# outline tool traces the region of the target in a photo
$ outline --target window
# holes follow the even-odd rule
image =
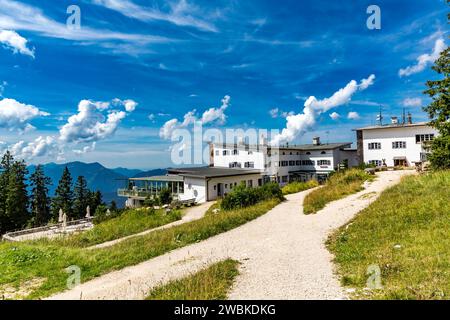
[[[262,186],[263,182],[263,180],[262,179],[258,179],[258,186]]]
[[[253,153],[253,151],[248,151],[248,155],[252,155]],[[269,154],[269,156],[270,156],[270,155]]]
[[[296,166],[300,166],[301,164],[301,160],[296,160]]]
[[[327,153],[324,151],[321,152],[322,155]]]
[[[295,166],[295,161],[291,161],[293,160],[289,161],[289,166]]]
[[[368,145],[368,149],[371,150],[380,150],[381,148],[381,143],[377,142],[373,142],[375,143],[369,143]]]
[[[307,166],[314,166],[315,162],[312,160],[302,160],[302,165]]]
[[[282,152],[282,155],[285,155],[285,152]]]
[[[252,180],[248,180],[247,185],[249,187],[253,187],[253,181]]]
[[[311,155],[311,152],[306,152],[307,155]]]
[[[219,156],[219,150],[216,150],[215,153],[216,156]]]
[[[290,155],[292,155],[292,152],[290,152]]]
[[[382,166],[382,161],[380,160],[369,160],[368,163],[372,165],[374,165],[378,167]]]
[[[230,162],[229,165],[230,168],[241,168],[241,163],[239,162]]]
[[[419,143],[433,140],[434,138],[434,134],[422,134],[420,135],[416,135],[416,143]]]
[[[288,181],[288,176],[282,176],[282,179],[281,179],[283,183],[287,183]]]
[[[228,188],[228,184],[225,184],[225,188],[227,189]]]
[[[280,166],[284,167],[288,166],[288,161],[281,161],[281,165]]]
[[[393,142],[392,143],[392,148],[395,149],[405,149],[406,147],[406,141],[395,141]]]
[[[239,153],[240,152],[236,149],[233,150],[233,155],[238,155]]]
[[[244,167],[247,168],[254,168],[254,162],[245,162]]]
[[[230,153],[230,151],[228,150],[223,150],[222,155],[223,153],[223,156],[229,155]]]
[[[319,166],[329,166],[331,165],[331,161],[329,160],[318,160],[317,163]]]

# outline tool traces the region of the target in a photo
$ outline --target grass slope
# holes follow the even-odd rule
[[[373,179],[374,177],[366,173],[362,170],[356,169],[351,169],[340,173],[336,173],[331,176],[323,187],[313,191],[306,196],[303,203],[304,209],[304,214],[313,214],[324,208],[329,202],[341,199],[351,194],[359,192],[363,189],[362,185],[364,181]]]
[[[206,269],[180,280],[176,280],[152,290],[146,300],[223,300],[227,298],[227,294],[232,285],[235,278],[239,273],[238,268],[239,262],[229,259],[212,265]]]
[[[96,250],[88,250],[59,245],[22,243],[0,243],[0,287],[6,284],[19,285],[28,280],[39,278],[45,279],[43,285],[31,293],[27,298],[41,298],[65,290],[68,276],[65,269],[70,266],[74,265],[81,268],[81,281],[84,282],[106,273],[139,263],[181,247],[204,240],[215,235],[228,231],[262,215],[281,202],[275,199],[265,201],[253,206],[236,210],[224,211],[218,214],[205,216],[201,219],[167,229],[156,231],[146,235],[127,240],[110,247]]]
[[[319,183],[315,180],[309,180],[311,181],[303,182],[293,182],[288,184],[282,188],[282,192],[284,196],[285,195],[296,193],[310,189],[319,186]]]
[[[178,210],[174,210],[167,214],[164,210],[132,209],[134,210],[128,210],[118,217],[96,224],[93,229],[78,234],[52,240],[43,239],[37,242],[74,247],[87,247],[135,234],[167,224],[182,219],[182,213]]]
[[[395,299],[450,299],[450,170],[421,176],[406,176],[401,183],[385,191],[374,203],[364,210],[348,225],[338,230],[329,240],[329,248],[335,255],[343,285],[359,289],[366,287],[368,265],[376,264],[381,270],[382,290],[366,291],[364,295],[358,290],[354,298]]]

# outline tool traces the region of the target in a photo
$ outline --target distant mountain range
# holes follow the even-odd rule
[[[74,184],[78,176],[84,176],[87,182],[88,188],[94,191],[98,190],[102,192],[104,202],[110,203],[113,199],[120,206],[124,205],[126,199],[117,196],[117,189],[124,187],[128,178],[135,177],[140,177],[160,175],[163,175],[168,171],[164,169],[157,169],[148,171],[144,171],[137,169],[120,168],[110,169],[105,167],[99,163],[70,162],[63,164],[50,163],[43,165],[44,171],[46,176],[50,177],[52,184],[49,189],[50,195],[53,196],[64,169],[67,166],[71,174]],[[34,172],[35,168],[35,164],[28,167],[30,174]]]

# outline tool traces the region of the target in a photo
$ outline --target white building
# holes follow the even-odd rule
[[[377,166],[414,166],[415,163],[425,161],[427,156],[427,150],[425,150],[423,143],[431,140],[439,133],[425,122],[416,123],[412,123],[411,118],[408,119],[408,123],[398,123],[396,118],[394,117],[391,124],[365,127],[356,129],[357,137],[358,156],[367,164],[373,164]]]
[[[269,181],[275,181],[282,185],[298,180],[305,181],[312,179],[325,180],[330,173],[336,170],[341,166],[350,167],[357,165],[359,161],[356,149],[351,149],[351,142],[340,143],[322,144],[319,138],[315,138],[313,144],[292,146],[284,146],[275,148],[263,143],[259,145],[210,143],[210,166],[204,167],[169,169],[166,176],[129,179],[127,187],[118,191],[119,196],[128,197],[127,206],[140,206],[147,197],[156,195],[163,188],[169,188],[180,201],[193,201],[200,203],[217,199],[232,191],[234,187],[243,183],[249,187],[260,186]]]

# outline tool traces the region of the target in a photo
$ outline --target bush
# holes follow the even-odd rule
[[[161,190],[159,194],[159,201],[162,205],[166,205],[171,203],[172,201],[172,194],[170,190],[166,188],[165,188]]]
[[[234,188],[233,191],[226,195],[223,199],[221,203],[221,208],[224,210],[229,210],[246,207],[250,206],[262,201],[271,199],[275,198],[281,201],[284,200],[283,194],[278,184],[272,182],[256,188],[248,188],[244,185],[240,185]]]
[[[284,195],[293,194],[291,193],[296,193],[313,188],[319,186],[319,183],[315,180],[310,180],[306,182],[294,182],[290,183],[282,188],[282,191]]]

